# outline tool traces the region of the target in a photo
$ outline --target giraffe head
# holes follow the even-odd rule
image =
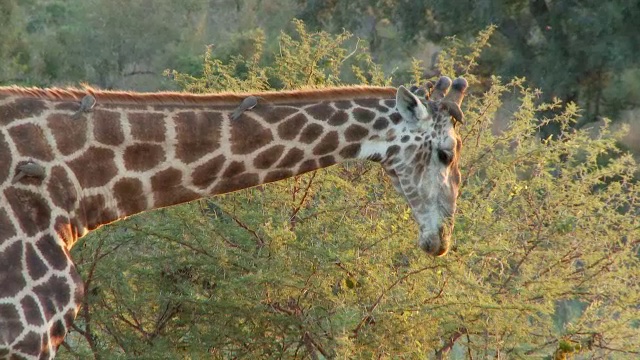
[[[382,165],[391,178],[393,186],[409,203],[414,217],[419,226],[419,246],[428,253],[437,256],[443,255],[449,250],[460,180],[459,161],[461,146],[461,139],[455,131],[457,124],[462,122],[463,115],[459,107],[468,84],[465,79],[459,78],[452,82],[448,77],[441,77],[430,96],[421,89],[412,88],[412,92],[401,85],[396,94],[396,109],[403,119],[401,135],[391,138],[393,143],[381,160]]]

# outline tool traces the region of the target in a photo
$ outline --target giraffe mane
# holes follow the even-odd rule
[[[88,94],[94,95],[98,103],[124,104],[182,104],[186,105],[229,104],[236,104],[251,95],[260,97],[266,101],[273,103],[286,103],[307,102],[311,100],[331,100],[373,98],[395,98],[396,88],[390,87],[360,86],[350,86],[296,90],[280,91],[271,91],[251,93],[239,93],[227,92],[221,93],[199,94],[180,92],[140,92],[101,90],[89,87],[81,88],[47,88],[7,86],[0,88],[0,95],[14,95],[59,101],[78,101]]]

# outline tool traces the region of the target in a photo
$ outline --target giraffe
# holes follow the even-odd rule
[[[462,141],[456,132],[456,123],[463,121],[460,106],[467,85],[466,80],[441,77],[428,99],[423,89],[414,93],[404,87],[350,87],[241,94],[232,93],[200,95],[180,93],[141,93],[79,89],[52,89],[0,87],[0,359],[46,359],[54,357],[77,313],[83,294],[83,283],[68,252],[77,240],[100,226],[141,212],[276,181],[352,159],[365,159],[379,162],[391,179],[391,183],[408,203],[419,228],[418,245],[428,253],[437,256],[445,255],[450,245],[456,199],[460,180],[458,165]]]

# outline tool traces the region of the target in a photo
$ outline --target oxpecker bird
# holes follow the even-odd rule
[[[233,112],[231,116],[232,120],[235,120],[239,118],[244,111],[250,110],[254,108],[258,103],[258,98],[254,96],[250,96],[246,98],[241,102],[241,103]]]
[[[78,118],[82,113],[91,112],[96,103],[96,101],[95,97],[89,94],[83,97],[80,103],[80,107],[77,112],[73,115],[73,118]]]
[[[41,179],[45,177],[45,168],[42,166],[32,161],[28,162],[17,166],[18,173],[13,177],[12,183],[16,183],[25,177],[36,177]]]

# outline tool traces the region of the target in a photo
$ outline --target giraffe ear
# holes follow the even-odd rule
[[[396,107],[401,116],[407,121],[411,123],[415,123],[427,119],[429,115],[427,110],[423,103],[413,94],[403,86],[400,86],[397,91],[396,96]]]

